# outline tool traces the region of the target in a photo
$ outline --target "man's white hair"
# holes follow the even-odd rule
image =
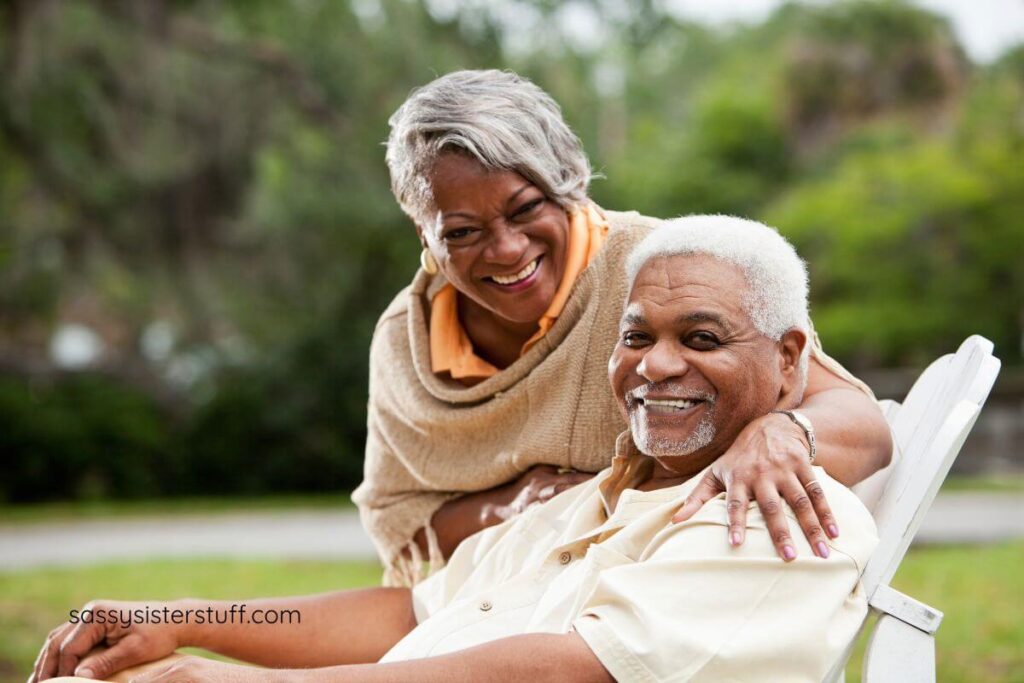
[[[390,171],[393,194],[407,215],[420,225],[429,223],[436,212],[428,175],[441,151],[454,150],[471,155],[487,168],[515,171],[539,188],[546,196],[567,209],[581,204],[586,200],[591,170],[580,140],[564,121],[559,106],[547,93],[527,79],[508,71],[490,70],[465,70],[447,74],[414,91],[389,120],[391,130],[387,144],[386,160]]]
[[[808,279],[806,266],[793,247],[774,229],[756,221],[725,215],[694,215],[665,221],[640,243],[631,254],[626,265],[631,289],[640,271],[651,259],[679,255],[707,255],[739,267],[744,274],[747,284],[742,303],[756,330],[777,342],[789,329],[798,328],[808,336],[801,362],[804,366],[811,345],[808,306]]]

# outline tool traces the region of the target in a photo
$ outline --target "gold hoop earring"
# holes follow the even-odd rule
[[[420,263],[423,270],[430,275],[434,275],[438,273],[438,266],[436,261],[431,253],[428,249],[424,248],[421,252],[420,257]]]

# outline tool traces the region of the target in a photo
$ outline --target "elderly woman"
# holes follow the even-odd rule
[[[507,71],[464,71],[448,74],[413,92],[392,118],[387,157],[395,197],[414,223],[422,248],[420,271],[380,317],[371,346],[365,479],[353,496],[384,563],[386,583],[410,585],[421,578],[424,559],[435,568],[470,534],[510,517],[607,467],[618,434],[625,429],[605,377],[627,286],[624,260],[656,222],[639,214],[604,211],[586,197],[591,171],[579,140],[563,120],[558,105],[536,85]],[[804,401],[795,414],[771,414],[750,424],[697,488],[674,519],[686,519],[706,501],[726,489],[731,518],[730,543],[742,544],[748,503],[759,503],[781,558],[791,560],[796,555],[780,499],[792,507],[813,549],[840,533],[810,466],[812,460],[849,486],[887,464],[891,451],[890,432],[868,389],[823,353],[815,338]]]

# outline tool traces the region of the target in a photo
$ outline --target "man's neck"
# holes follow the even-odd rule
[[[699,470],[683,474],[669,469],[656,459],[652,472],[647,480],[637,485],[635,488],[642,491],[651,491],[679,485],[691,479]]]
[[[654,459],[654,464],[650,474],[646,481],[635,488],[647,491],[660,489],[678,485],[687,481],[705,469],[721,456],[721,452],[698,452],[692,454],[673,456],[646,456]]]
[[[599,486],[608,514],[612,513],[622,492],[628,489],[651,491],[672,487],[684,483],[703,470],[722,454],[718,452],[696,453],[685,456],[674,456],[661,459],[647,455],[638,449],[629,432],[621,433],[616,444],[616,456],[613,460],[611,473]]]

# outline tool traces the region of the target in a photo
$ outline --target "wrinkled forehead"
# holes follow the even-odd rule
[[[658,299],[695,296],[699,295],[726,305],[733,303],[741,304],[747,292],[748,284],[743,270],[737,265],[707,254],[688,254],[682,255],[655,256],[644,263],[631,284],[627,303],[638,302],[654,298]]]
[[[753,323],[745,304],[747,282],[742,269],[735,265],[711,256],[701,255],[686,255],[656,256],[648,260],[638,272],[625,303],[622,320],[622,325],[671,323],[685,325],[699,320],[715,322],[725,329],[735,332],[752,328]]]

